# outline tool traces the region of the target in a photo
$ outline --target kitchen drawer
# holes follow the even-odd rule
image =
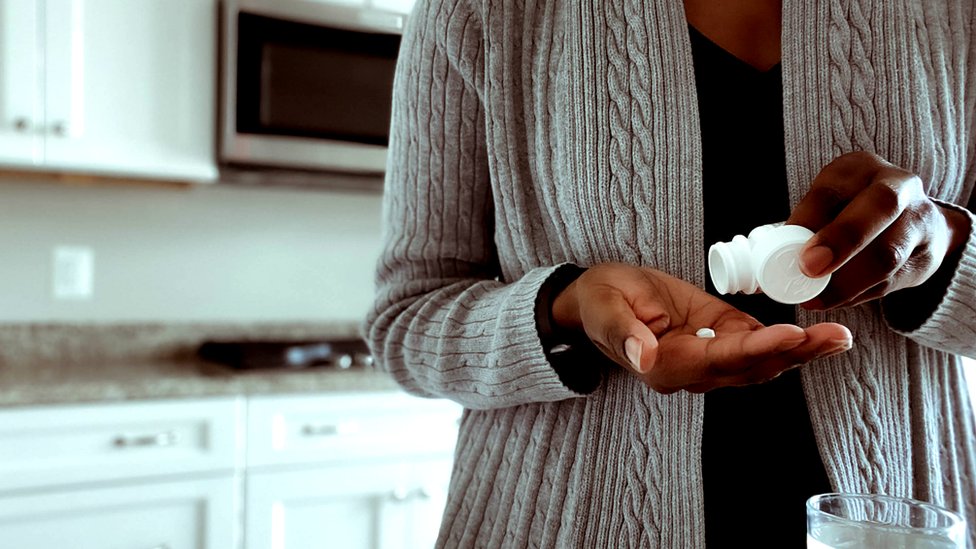
[[[450,458],[411,462],[400,461],[346,464],[288,470],[260,472],[248,475],[246,492],[245,549],[287,548],[292,549],[318,549],[324,547],[348,549],[410,549],[434,547],[444,510],[452,463]]]
[[[239,491],[233,476],[229,474],[223,476],[195,478],[191,480],[149,483],[137,485],[62,491],[53,493],[0,496],[0,547],[12,549],[108,549],[113,548],[154,549],[228,549],[236,547],[241,532],[237,521],[235,499]]]
[[[236,398],[175,401],[154,401],[0,410],[0,491],[35,487],[58,486],[101,481],[201,472],[230,471],[235,469],[241,438],[242,403]]]
[[[456,441],[459,421],[462,409],[458,404],[445,400],[417,398],[403,393],[390,392],[347,395],[282,397],[255,397],[248,401],[248,467],[378,458],[388,459],[395,456],[452,456]]]

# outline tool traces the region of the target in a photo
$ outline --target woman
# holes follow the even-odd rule
[[[969,208],[976,166],[970,138],[976,97],[972,5],[919,0],[804,2],[669,0],[542,1],[420,0],[404,37],[397,79],[385,211],[386,247],[378,266],[378,295],[366,329],[374,355],[406,391],[451,399],[466,405],[440,547],[640,547],[803,546],[805,497],[830,490],[914,497],[946,505],[976,523],[976,454],[972,414],[958,355],[976,356],[976,240]],[[800,308],[777,306],[761,295],[720,300],[706,293],[705,247],[756,225],[786,219],[816,231],[800,260],[808,276],[833,275],[826,291]],[[715,330],[713,340],[694,336],[704,326]]]

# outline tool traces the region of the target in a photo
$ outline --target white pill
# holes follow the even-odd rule
[[[716,334],[713,329],[707,328],[701,328],[696,332],[696,336],[700,338],[714,338]]]

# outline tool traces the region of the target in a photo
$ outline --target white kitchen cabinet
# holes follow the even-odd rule
[[[446,500],[461,407],[449,401],[415,398],[399,392],[321,397],[255,397],[248,402],[248,461],[246,481],[245,549],[297,549],[330,547],[356,549],[405,549],[434,547]]]
[[[226,397],[0,409],[0,549],[77,549],[294,549],[310,547],[410,549],[434,546],[445,504],[461,407],[448,401],[416,398],[397,391],[360,394]]]
[[[433,547],[443,512],[452,460],[429,460],[413,463],[391,459],[375,463],[334,465],[327,467],[275,472],[258,472],[248,474],[245,529],[246,549],[302,549],[325,548],[360,549],[408,549]]]
[[[0,40],[4,64],[0,66],[0,116],[0,137],[16,143],[18,148],[5,151],[0,161],[9,166],[63,172],[76,172],[170,180],[211,181],[217,178],[215,148],[216,0],[16,0],[0,3],[3,17]]]
[[[235,547],[241,531],[237,516],[243,447],[242,398],[227,398],[35,407],[0,411],[0,548],[23,549],[110,549],[114,548],[227,549]]]
[[[0,547],[22,549],[109,549],[118,548],[147,549],[230,549],[236,547],[238,535],[235,512],[235,485],[232,477],[226,476],[167,482],[0,497]]]
[[[41,63],[40,5],[41,0],[14,0],[0,2],[0,163],[34,167],[42,161],[43,142],[35,124],[43,119],[43,110],[40,73]]]
[[[196,400],[54,406],[7,410],[0,412],[0,492],[29,488],[61,487],[96,482],[206,472],[232,472],[240,467],[243,442],[242,416],[243,402],[236,397]]]
[[[449,456],[453,454],[462,407],[448,400],[417,398],[401,392],[316,396],[267,396],[250,398],[248,402],[248,468],[328,462],[339,463],[368,459],[384,459],[392,455],[400,458]]]

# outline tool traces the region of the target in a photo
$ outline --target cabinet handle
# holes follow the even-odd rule
[[[62,137],[66,136],[68,132],[67,124],[63,122],[55,122],[51,128],[51,132],[57,136]]]
[[[330,436],[334,436],[351,434],[359,431],[359,425],[350,421],[345,423],[331,424],[323,424],[319,425],[309,424],[304,425],[301,430],[302,435],[307,437]]]
[[[14,127],[16,131],[21,132],[25,132],[29,130],[31,125],[29,120],[25,117],[21,117],[14,120]]]
[[[432,499],[433,495],[432,491],[422,487],[412,490],[408,490],[403,487],[396,487],[389,495],[389,499],[395,502],[405,502],[411,500],[422,500],[426,501]]]
[[[144,435],[130,436],[122,435],[118,436],[113,440],[113,444],[119,448],[146,447],[164,447],[173,446],[177,440],[177,435],[170,431],[151,435]]]
[[[410,499],[412,494],[404,488],[399,487],[390,492],[389,499],[395,502],[404,502]]]

